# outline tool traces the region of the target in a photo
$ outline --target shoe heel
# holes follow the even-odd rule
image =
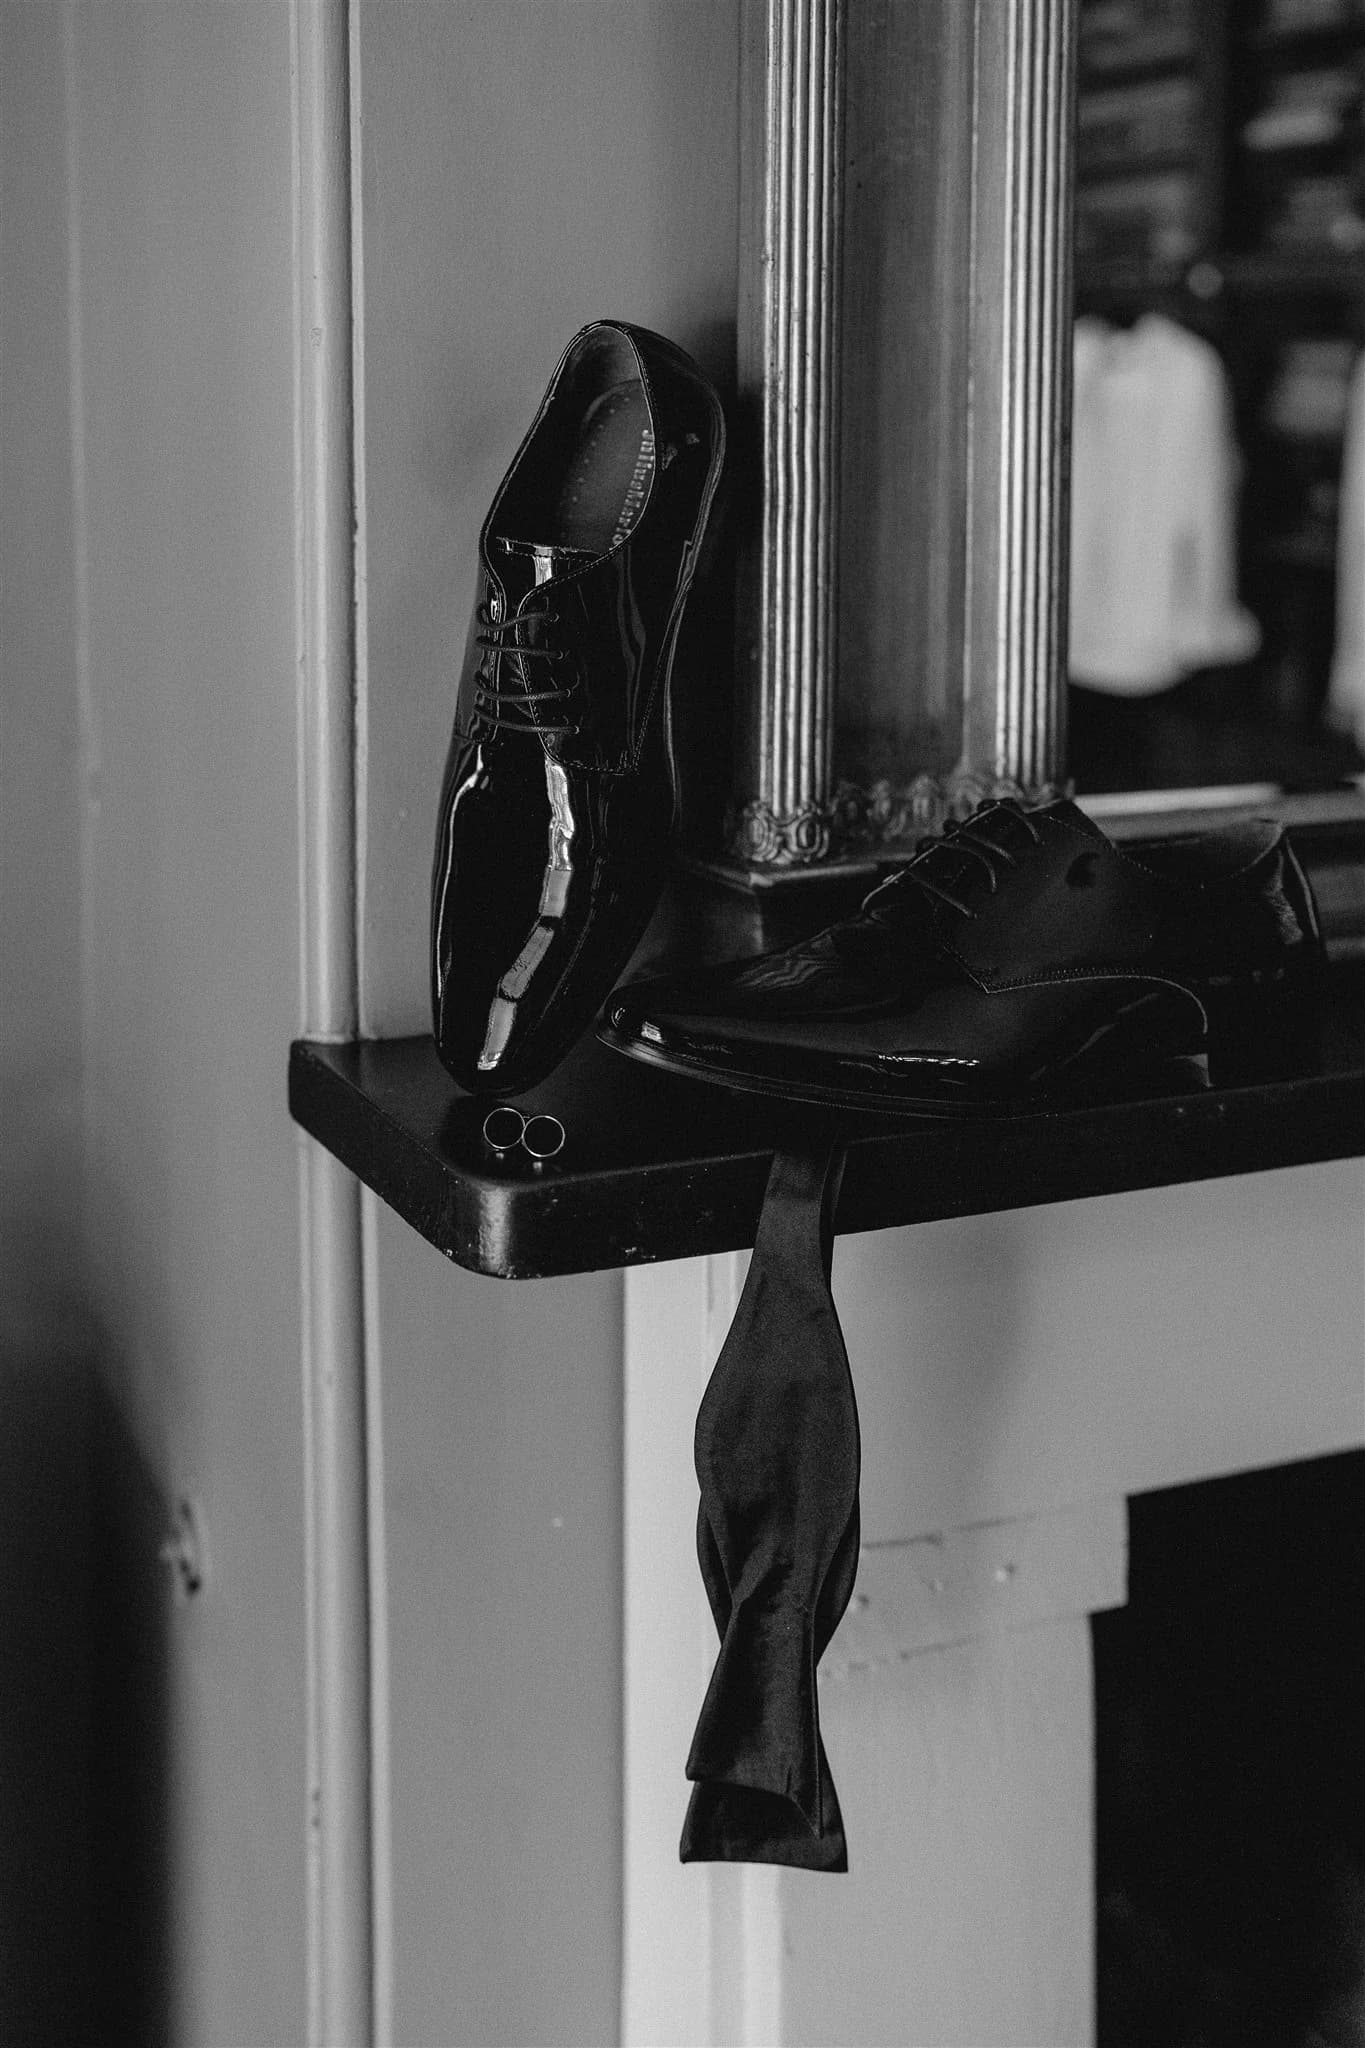
[[[1251,1085],[1261,1081],[1284,1079],[1314,1071],[1321,1062],[1320,972],[1316,967],[1231,977],[1199,989],[1207,1014],[1210,1076],[1214,1086]]]

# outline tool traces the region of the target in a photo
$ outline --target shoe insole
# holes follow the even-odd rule
[[[564,484],[554,509],[554,544],[601,554],[617,544],[634,526],[646,497],[654,470],[654,441],[644,392],[638,380],[630,380],[606,391],[587,409],[578,441],[566,464]]]

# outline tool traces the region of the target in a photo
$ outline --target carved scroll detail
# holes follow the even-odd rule
[[[834,844],[834,816],[830,805],[811,803],[794,812],[779,813],[760,798],[745,805],[732,817],[729,838],[732,854],[742,862],[758,866],[792,866],[826,859]]]
[[[922,773],[903,786],[882,778],[867,787],[845,780],[838,781],[831,802],[809,804],[797,812],[782,814],[756,799],[731,815],[728,838],[734,858],[755,868],[812,866],[834,858],[871,854],[910,856],[919,837],[940,829],[948,819],[967,815],[975,806],[989,799],[1011,797],[1033,804],[1065,794],[1065,786],[1049,779],[1026,786],[1007,776],[983,776],[960,768],[943,777]]]

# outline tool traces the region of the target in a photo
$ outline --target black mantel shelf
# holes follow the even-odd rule
[[[538,1170],[519,1154],[504,1165],[486,1153],[480,1132],[488,1104],[465,1096],[443,1072],[427,1037],[333,1045],[301,1040],[290,1049],[289,1102],[294,1118],[439,1250],[470,1270],[508,1278],[551,1276],[729,1250],[751,1245],[771,1154],[799,1111],[658,1073],[588,1041],[520,1107],[558,1113],[569,1134],[561,1158]],[[956,1120],[857,1114],[845,1118],[851,1141],[836,1226],[847,1233],[1365,1154],[1365,971],[1355,963],[1330,975],[1321,1057],[1314,1071],[1287,1078],[1037,1115]]]

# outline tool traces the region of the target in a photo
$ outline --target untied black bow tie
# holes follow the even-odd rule
[[[746,1286],[697,1416],[695,1453],[701,1496],[698,1522],[699,1561],[721,1644],[686,1766],[694,1785],[681,1839],[681,1860],[761,1861],[832,1872],[848,1869],[844,1825],[819,1730],[816,1666],[851,1597],[858,1560],[860,1447],[856,1406],[845,1346],[831,1294],[832,1222],[844,1160],[843,1135],[823,1128],[807,1144],[775,1153]]]

